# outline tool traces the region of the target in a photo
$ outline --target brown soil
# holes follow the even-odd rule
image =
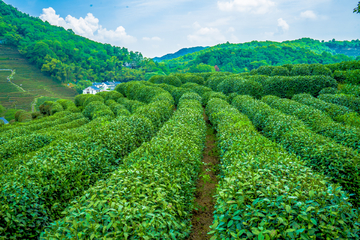
[[[204,117],[207,123],[207,129],[206,144],[203,157],[203,164],[202,169],[199,175],[199,179],[197,185],[196,197],[195,202],[195,210],[193,210],[192,223],[192,231],[188,240],[204,240],[212,238],[207,234],[211,229],[208,227],[211,226],[213,222],[213,216],[215,201],[213,197],[216,192],[217,177],[216,177],[219,171],[219,156],[216,143],[215,132],[209,122],[207,116]]]

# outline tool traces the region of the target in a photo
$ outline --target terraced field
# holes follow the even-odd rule
[[[0,43],[0,69],[15,69],[16,73],[11,81],[22,88],[27,92],[22,92],[14,86],[6,81],[6,77],[10,75],[11,72],[3,71],[5,72],[0,71],[0,104],[8,108],[14,108],[23,109],[29,111],[31,110],[31,102],[33,102],[35,97],[43,96],[60,98],[65,99],[73,99],[77,94],[74,90],[66,87],[51,79],[51,77],[46,76],[37,68],[29,63],[14,47],[2,45]]]

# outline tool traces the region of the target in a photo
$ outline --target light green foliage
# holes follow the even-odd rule
[[[95,119],[98,117],[102,117],[106,115],[113,117],[115,116],[112,110],[101,101],[93,101],[89,103],[88,103],[83,112],[83,115],[91,120]]]
[[[190,92],[183,94],[180,99],[179,102],[180,104],[181,102],[182,101],[186,99],[191,100],[195,100],[201,103],[202,101],[202,99],[200,95],[194,92]]]
[[[297,117],[303,121],[313,131],[321,135],[334,139],[338,143],[356,150],[360,150],[360,129],[353,127],[349,126],[345,126],[339,123],[334,122],[326,113],[313,107],[297,102],[293,100],[286,99],[282,99],[274,96],[266,96],[262,98],[262,101],[266,103],[271,107],[281,111],[286,114],[293,115]]]
[[[347,107],[331,103],[326,102],[316,98],[308,94],[298,94],[293,97],[293,100],[308,105],[325,112],[326,113],[334,120],[341,123],[351,126],[359,128],[360,124],[360,118],[359,114],[348,108]]]
[[[221,168],[219,184],[217,188],[214,220],[210,234],[214,235],[212,239],[297,239],[328,238],[332,239],[354,237],[359,237],[359,214],[348,201],[349,195],[336,185],[329,185],[327,177],[316,173],[310,168],[305,165],[303,161],[292,154],[287,153],[282,147],[259,134],[247,117],[221,99],[211,99],[208,104],[206,110],[210,120],[217,131],[219,146],[221,150]]]
[[[87,94],[91,96],[87,97],[82,106],[85,109],[89,103],[90,104],[92,102],[99,101],[97,102],[102,102],[104,103],[104,100],[105,102],[104,98],[99,95],[97,95]]]
[[[318,96],[318,98],[324,101],[331,103],[336,104],[347,107],[359,113],[360,113],[360,98],[355,97],[350,95],[342,94],[323,94]]]
[[[142,107],[140,106],[145,106],[145,103],[135,100],[130,100],[126,98],[119,98],[117,101],[118,103],[122,105],[131,113],[135,112],[137,108]]]
[[[351,202],[358,205],[360,196],[360,167],[359,165],[360,157],[357,152],[352,149],[336,143],[331,139],[317,134],[307,128],[303,122],[292,116],[284,114],[279,111],[272,108],[265,103],[248,96],[238,96],[233,100],[232,105],[240,111],[248,116],[256,128],[262,132],[267,137],[281,144],[287,150],[298,155],[305,161],[307,166],[311,166],[315,170],[323,173],[329,177],[333,182],[341,185],[343,189],[353,195]]]
[[[191,214],[197,176],[201,163],[206,131],[206,126],[203,117],[203,110],[200,103],[195,100],[182,99],[177,110],[173,116],[150,142],[143,145],[124,159],[124,164],[105,181],[101,181],[91,188],[80,198],[72,202],[72,206],[66,209],[64,218],[50,225],[41,235],[41,239],[50,239],[54,238],[70,239],[77,235],[78,239],[102,239],[106,238],[123,239],[127,238],[140,239],[184,239],[189,236],[191,228]]]
[[[260,83],[234,75],[229,75],[229,76],[225,78],[225,80],[220,83],[217,87],[217,91],[221,92],[227,95],[228,95],[232,93],[236,93],[240,95],[248,95],[253,96],[257,98],[261,97],[263,93],[263,87]]]

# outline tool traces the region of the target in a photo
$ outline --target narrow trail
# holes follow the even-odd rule
[[[188,240],[204,240],[212,238],[207,233],[211,231],[210,227],[213,222],[213,216],[215,201],[214,197],[213,197],[216,192],[216,186],[218,182],[217,177],[219,173],[219,155],[216,140],[215,132],[210,123],[207,116],[204,115],[207,125],[207,129],[206,144],[204,153],[203,158],[203,165],[200,173],[199,178],[197,185],[195,204],[196,209],[193,211],[192,222],[192,231]]]
[[[32,103],[31,104],[31,111],[34,112],[35,112],[35,107],[37,103],[37,101],[39,97],[36,97]],[[42,97],[41,95],[40,97]]]

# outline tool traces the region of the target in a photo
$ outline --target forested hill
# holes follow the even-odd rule
[[[264,41],[263,42],[255,41],[238,44],[224,43],[173,59],[162,62],[169,68],[171,72],[188,72],[200,72],[206,69],[213,69],[216,64],[219,67],[220,71],[239,72],[249,71],[258,67],[265,65],[280,65],[294,63],[294,64],[303,63],[321,63],[326,64],[335,63],[350,60],[354,58],[338,53],[322,42],[308,38],[303,38],[297,40],[280,42]]]
[[[61,83],[65,83],[73,82],[77,85],[80,81],[89,80],[84,84],[89,84],[90,81],[125,81],[144,78],[145,71],[149,71],[148,60],[143,58],[142,54],[137,52],[133,52],[123,47],[117,47],[106,44],[99,43],[77,35],[71,30],[65,30],[64,28],[51,25],[47,22],[43,22],[41,19],[33,17],[21,12],[0,0],[0,36],[1,44],[12,45],[17,47],[20,53],[26,56],[30,62],[34,64],[46,74],[50,75]]]
[[[170,53],[165,55],[161,57],[157,57],[153,58],[153,60],[158,62],[160,61],[173,59],[179,57],[180,57],[187,54],[192,53],[205,49],[209,47],[196,46],[198,47],[184,48],[183,48],[178,51],[174,53]]]

